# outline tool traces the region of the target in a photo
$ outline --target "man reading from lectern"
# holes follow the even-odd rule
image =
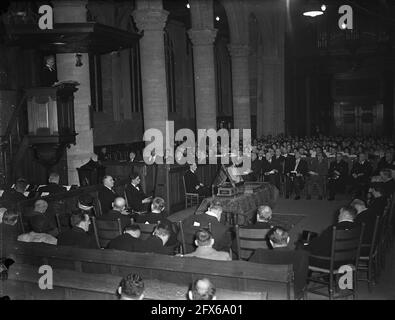
[[[205,197],[209,197],[211,194],[209,187],[206,186],[202,183],[200,181],[196,173],[197,166],[195,162],[189,165],[189,170],[185,172],[184,176],[186,192],[189,193],[198,193],[199,195],[200,196]]]

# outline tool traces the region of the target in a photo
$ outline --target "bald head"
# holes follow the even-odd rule
[[[257,222],[267,222],[271,220],[272,216],[272,210],[269,206],[263,205],[264,206],[260,206],[257,211]]]
[[[34,205],[34,211],[42,213],[45,213],[48,207],[48,203],[44,200],[37,200]]]
[[[194,282],[190,291],[189,292],[189,296],[190,300],[214,300],[216,299],[215,295],[216,291],[216,289],[213,284],[209,279],[205,278],[198,280]]]
[[[121,197],[119,197],[115,199],[113,203],[113,209],[117,211],[123,211],[125,209],[126,203],[125,199]]]

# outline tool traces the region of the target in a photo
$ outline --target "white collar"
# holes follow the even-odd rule
[[[209,210],[205,212],[207,213],[206,214],[210,216],[215,217],[218,221],[218,219],[217,215]]]

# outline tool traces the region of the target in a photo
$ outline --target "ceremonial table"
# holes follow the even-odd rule
[[[278,189],[274,186],[268,183],[246,183],[241,189],[241,193],[234,196],[216,196],[204,199],[195,214],[201,214],[205,212],[212,202],[220,203],[223,209],[223,216],[224,222],[231,224],[248,225],[250,221],[254,220],[257,208],[262,205],[269,205],[272,209],[274,208],[279,195]]]

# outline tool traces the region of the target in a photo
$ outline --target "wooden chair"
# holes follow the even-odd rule
[[[182,221],[178,221],[177,223],[178,225],[181,241],[181,252],[179,253],[184,254],[186,254],[187,250],[186,251],[186,246],[184,232],[183,228]]]
[[[309,266],[309,270],[311,274],[308,278],[308,284],[306,290],[308,292],[328,297],[331,300],[340,298],[344,298],[351,295],[356,299],[357,291],[357,274],[356,270],[358,265],[363,234],[364,224],[361,225],[350,230],[337,230],[335,225],[333,228],[331,250],[331,256],[324,256],[310,255],[310,258],[313,258],[325,263],[329,263],[329,268],[324,268],[313,266]],[[348,291],[344,290],[336,295],[337,287],[334,278],[339,278],[342,274],[340,270],[339,264],[344,265],[348,265],[352,271],[352,288]],[[309,283],[315,283],[319,285],[309,287]],[[327,288],[328,292],[320,290]]]
[[[140,227],[141,233],[140,239],[145,240],[149,238],[152,234],[157,226],[157,224],[150,224],[138,223],[134,223]]]
[[[237,251],[238,260],[248,260],[253,253],[255,249],[261,248],[264,249],[268,249],[267,242],[267,234],[271,229],[256,229],[240,228],[237,224],[235,227]]]
[[[185,178],[183,175],[183,185],[185,197],[185,208],[191,207],[197,205],[199,205],[199,202],[200,198],[198,193],[189,193],[186,191]]]
[[[379,240],[378,233],[380,222],[380,216],[377,216],[375,222],[374,230],[373,231],[372,240],[370,244],[362,244],[361,249],[365,248],[369,250],[369,256],[360,256],[358,265],[357,270],[357,274],[362,272],[366,273],[366,278],[358,278],[357,281],[366,281],[368,284],[368,288],[369,292],[372,292],[372,287],[377,281],[377,275],[379,266],[378,255],[378,244]]]
[[[120,218],[113,221],[108,221],[98,220],[94,217],[92,217],[92,222],[94,230],[95,238],[99,249],[100,248],[106,248],[109,242],[117,237],[122,234],[121,222]]]

